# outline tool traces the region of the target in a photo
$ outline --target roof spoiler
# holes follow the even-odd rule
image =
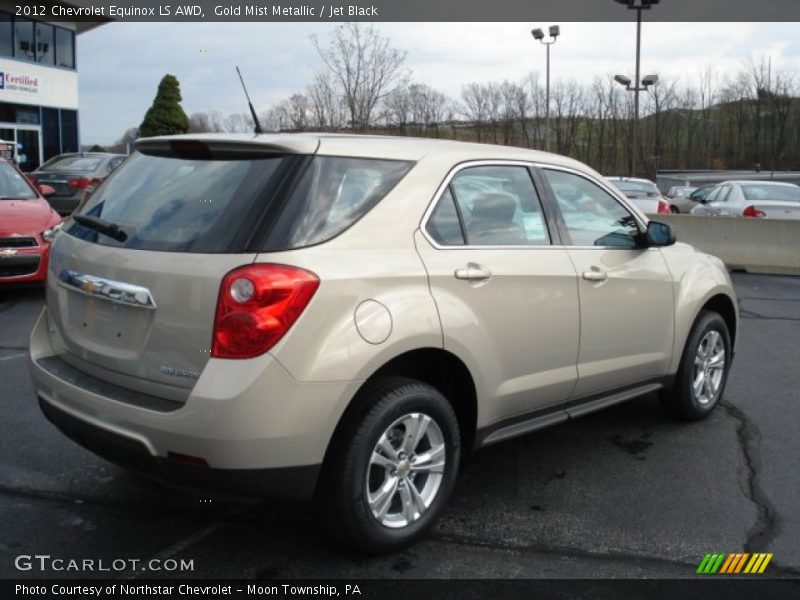
[[[249,137],[233,138],[222,136],[201,135],[199,136],[170,136],[147,138],[141,138],[135,141],[135,149],[145,154],[160,156],[173,156],[192,155],[198,158],[232,158],[238,156],[269,156],[289,154],[315,154],[320,144],[319,139],[311,137],[293,137],[277,135],[261,135]]]

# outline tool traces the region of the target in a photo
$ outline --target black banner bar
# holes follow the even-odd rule
[[[527,0],[381,0],[185,0],[76,0],[57,2],[25,1],[16,4],[17,15],[56,21],[153,21],[219,22],[248,21],[258,22],[295,21],[449,22],[527,22],[531,21],[598,22],[626,21],[635,19],[635,10],[628,10],[627,1],[634,6],[647,5],[656,0]],[[800,0],[662,0],[646,10],[647,21],[678,22],[730,22],[737,21],[783,22],[800,21]]]
[[[196,598],[265,599],[318,599],[331,598],[359,600],[428,600],[449,599],[466,600],[490,598],[494,600],[506,599],[525,600],[537,598],[552,600],[579,598],[624,600],[695,599],[710,600],[718,598],[734,599],[743,598],[764,600],[795,597],[800,589],[799,580],[777,580],[737,577],[723,578],[699,578],[683,580],[437,580],[404,579],[400,580],[288,580],[284,581],[198,580],[29,580],[4,580],[0,586],[0,597],[6,600],[21,598],[44,600],[131,598],[135,599]]]

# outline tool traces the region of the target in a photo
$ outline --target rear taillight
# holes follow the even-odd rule
[[[275,345],[291,327],[306,307],[319,286],[319,278],[312,273],[299,268],[274,264],[255,264],[241,267],[229,272],[222,281],[216,310],[211,357],[243,359],[261,355]]]
[[[68,179],[67,184],[71,189],[85,189],[91,185],[95,185],[101,182],[102,180],[98,178],[91,179],[84,177],[80,177],[76,178]]]
[[[658,200],[658,207],[657,214],[671,214],[671,212],[670,207],[668,203],[662,200]]]
[[[766,213],[758,209],[755,206],[751,205],[745,208],[742,213],[744,217],[755,218],[766,218]]]

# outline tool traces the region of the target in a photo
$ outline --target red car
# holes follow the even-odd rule
[[[0,287],[7,284],[24,284],[42,282],[46,277],[50,243],[61,225],[62,219],[51,207],[44,196],[55,192],[50,186],[34,187],[11,162],[0,157]]]

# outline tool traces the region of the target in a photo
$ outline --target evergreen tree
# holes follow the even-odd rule
[[[152,105],[148,110],[140,126],[140,137],[146,137],[187,133],[189,129],[189,119],[180,105],[181,97],[179,83],[175,76],[168,74],[161,79],[157,93]]]

